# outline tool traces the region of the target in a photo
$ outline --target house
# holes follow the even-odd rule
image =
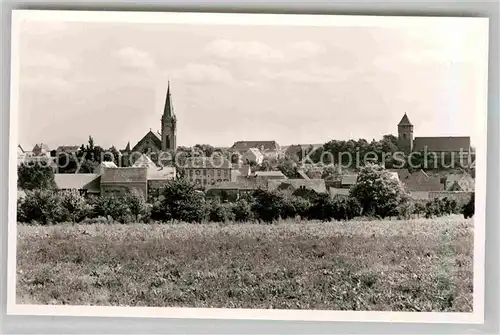
[[[166,167],[151,167],[147,168],[147,183],[148,197],[159,196],[161,192],[167,185],[170,181],[176,178],[176,167],[164,166]]]
[[[416,192],[422,192],[439,191],[444,189],[438,176],[430,176],[422,170],[411,172],[406,169],[401,169],[392,172],[397,172],[399,179],[403,184],[406,190],[411,193]]]
[[[140,193],[147,199],[147,188],[148,184],[147,177],[147,167],[122,167],[120,168],[105,168],[100,176],[100,183],[101,195],[119,194],[123,194],[136,191]]]
[[[233,144],[229,150],[232,152],[240,153],[238,154],[243,155],[247,150],[251,148],[255,148],[259,150],[264,157],[272,158],[276,158],[280,156],[280,148],[279,144],[275,141],[238,141]]]
[[[330,187],[328,190],[328,191],[332,198],[341,197],[348,197],[349,195],[350,190],[346,188],[338,188]]]
[[[262,180],[280,180],[287,179],[287,177],[280,171],[256,171],[253,175],[254,178]]]
[[[475,189],[475,182],[473,178],[470,174],[466,173],[460,174],[451,174],[446,176],[444,189],[448,191],[458,191],[473,192]]]
[[[86,174],[74,173],[62,174],[56,173],[58,174],[54,174],[54,179],[57,189],[61,191],[77,191],[84,195],[98,195],[101,193],[100,186],[100,174]]]
[[[327,191],[324,179],[288,179],[284,180],[268,180],[268,190],[280,190],[294,192],[301,189],[306,189],[315,191],[317,193],[326,193]]]
[[[260,151],[259,149],[255,148],[250,148],[245,152],[243,153],[242,157],[242,161],[245,163],[249,163],[251,162],[256,164],[259,165],[261,164],[264,158],[264,156]]]
[[[243,164],[241,167],[237,168],[232,167],[234,168],[231,171],[231,180],[234,181],[238,181],[243,179],[247,179],[251,174],[251,168],[249,164]]]
[[[203,188],[216,183],[228,182],[232,181],[232,163],[223,157],[191,157],[186,160],[184,165],[182,166],[185,172],[185,178],[191,182],[195,183],[198,187]]]
[[[235,201],[240,198],[244,194],[248,194],[261,187],[258,183],[251,179],[247,179],[234,182],[228,182],[216,183],[212,185],[207,186],[206,193],[207,198],[217,198],[222,201]]]
[[[144,167],[148,168],[153,167],[157,167],[156,164],[152,161],[150,157],[145,154],[143,154],[133,163],[132,167]]]
[[[104,161],[103,160],[96,168],[95,166],[94,173],[97,174],[102,174],[105,168],[117,168],[116,164],[114,162]]]
[[[50,156],[50,150],[48,146],[46,144],[42,143],[38,143],[33,147],[32,152],[34,156]]]

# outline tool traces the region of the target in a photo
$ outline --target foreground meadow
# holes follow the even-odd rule
[[[473,272],[473,221],[454,216],[432,220],[424,219],[405,221],[365,221],[318,223],[283,222],[275,225],[243,224],[226,225],[212,224],[144,225],[71,225],[39,226],[18,225],[17,282],[17,303],[32,304],[45,304],[251,308],[402,311],[453,311],[468,312],[472,310]]]

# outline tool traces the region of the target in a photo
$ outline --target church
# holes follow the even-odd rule
[[[433,152],[437,154],[450,153],[461,153],[459,152],[467,153],[471,152],[471,144],[470,137],[414,137],[414,126],[410,121],[406,113],[405,113],[398,125],[398,149],[407,154],[414,152],[422,152],[425,150],[428,152]]]
[[[135,146],[131,148],[129,142],[124,150],[121,150],[122,155],[129,155],[132,153],[157,154],[161,152],[169,151],[172,152],[176,150],[176,117],[174,113],[170,88],[170,83],[169,81],[167,90],[163,114],[161,118],[161,132],[150,129],[141,140],[139,140]]]

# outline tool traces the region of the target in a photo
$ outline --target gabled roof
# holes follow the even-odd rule
[[[71,173],[66,174],[54,174],[54,179],[57,189],[70,189],[81,190],[86,189],[90,191],[99,192],[99,182],[100,174],[89,174]]]
[[[406,113],[404,115],[398,124],[398,126],[410,126],[412,125]]]
[[[117,168],[116,164],[113,162],[107,161],[103,161],[94,169],[94,173],[99,174],[101,174],[105,168]]]
[[[470,149],[470,137],[416,137],[414,140],[413,151],[423,151],[426,146],[428,152],[459,152],[461,149],[466,152]]]
[[[38,143],[40,144],[35,144],[35,146],[34,146],[32,151],[40,150],[43,151],[49,151],[49,149],[48,145],[43,143]]]
[[[422,170],[417,171],[412,173],[405,169],[397,170],[400,181],[404,184],[407,191],[411,192],[436,191],[440,191],[444,189],[439,176],[429,176]]]
[[[137,151],[136,148],[143,142],[149,140],[160,150],[161,150],[162,146],[162,144],[160,136],[152,131],[151,129],[141,140],[137,142],[137,143],[132,150],[133,151]]]
[[[471,175],[467,173],[464,173],[460,174],[452,174],[447,176],[446,178],[445,185],[445,189],[449,191],[453,190],[458,191],[456,190],[465,191],[474,191],[475,187],[475,182]]]
[[[132,167],[145,167],[149,168],[152,167],[156,167],[156,165],[147,155],[143,154],[133,163]]]
[[[256,148],[262,151],[275,151],[279,150],[279,146],[277,142],[275,141],[236,141],[230,149],[232,150],[239,151],[245,151],[251,148]]]
[[[255,177],[260,178],[267,178],[278,179],[276,178],[286,179],[286,176],[280,171],[256,171],[254,174]]]
[[[108,168],[104,170],[101,176],[101,183],[127,182],[142,182],[147,183],[147,168],[139,167],[122,167],[120,168]]]

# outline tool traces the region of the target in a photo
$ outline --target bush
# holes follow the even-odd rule
[[[64,212],[61,205],[61,201],[59,195],[50,190],[39,190],[26,191],[26,196],[18,199],[17,212],[18,221],[28,223],[32,223],[37,222],[43,225],[46,225],[50,223],[63,222],[65,213]]]
[[[282,194],[278,192],[274,191],[269,191],[261,189],[257,189],[254,193],[253,196],[255,200],[252,206],[252,211],[259,222],[264,221],[262,222],[271,223],[279,219],[283,212],[285,204],[284,198]]]
[[[311,201],[305,198],[301,197],[292,197],[291,201],[294,208],[295,212],[296,215],[300,216],[301,219],[307,219],[308,217],[311,205]]]
[[[131,215],[134,221],[146,223],[150,221],[151,215],[152,206],[146,202],[143,194],[137,191],[133,190],[132,192],[125,195],[124,200],[129,209]]]
[[[64,221],[76,222],[80,222],[92,213],[92,207],[80,193],[76,191],[65,191],[60,194],[60,205],[62,209],[62,214],[64,218]]]
[[[234,220],[238,221],[239,222],[244,222],[251,221],[254,219],[254,215],[253,215],[251,202],[245,198],[242,197],[237,200],[234,204],[232,208],[234,216]]]
[[[336,208],[335,202],[328,194],[324,193],[318,195],[318,196],[309,208],[308,214],[308,218],[311,219],[320,220],[325,222],[333,219]]]
[[[459,208],[457,203],[454,199],[450,199],[446,197],[444,198],[435,198],[427,202],[425,206],[425,218],[437,217],[446,215],[455,214],[459,212]]]
[[[163,197],[159,206],[159,208],[154,208],[155,216],[164,221],[175,220],[187,222],[201,222],[205,217],[205,202],[203,194],[197,191],[193,185],[184,179],[178,179],[169,183],[165,188],[162,194]]]
[[[126,200],[125,196],[111,195],[107,195],[93,199],[92,204],[93,206],[92,217],[99,217],[99,216],[108,218],[109,217],[116,221],[121,223],[125,223],[133,221],[132,214]]]
[[[397,179],[393,178],[385,169],[377,165],[370,164],[362,168],[358,176],[357,183],[350,189],[350,196],[358,201],[361,206],[363,215],[383,218],[391,216],[400,216],[399,211],[410,199],[404,188],[402,183]]]
[[[472,194],[468,202],[462,207],[461,211],[465,219],[471,218],[474,216],[475,210],[475,193],[472,193]]]
[[[214,201],[209,203],[208,204],[208,215],[209,221],[216,222],[225,222],[234,220],[235,216],[233,212],[233,205],[230,203],[221,203],[218,201]]]

